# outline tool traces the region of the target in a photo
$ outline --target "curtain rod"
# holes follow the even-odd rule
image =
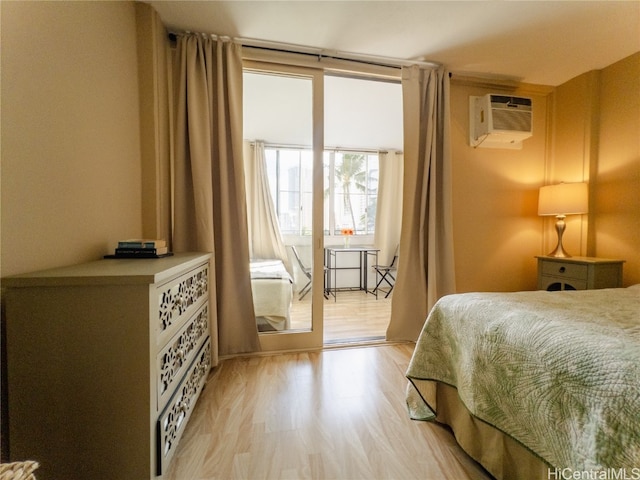
[[[351,61],[380,66],[399,68],[403,66],[419,65],[420,66],[437,67],[441,64],[418,60],[414,61],[388,57],[329,50],[284,43],[245,38],[233,39],[244,46],[255,48],[314,56],[320,59],[325,58]]]
[[[305,55],[317,57],[319,62],[324,58],[336,60],[351,61],[366,64],[385,67],[398,68],[415,65],[426,67],[440,67],[442,64],[421,60],[407,60],[389,57],[328,50],[315,47],[311,47],[271,41],[238,37],[234,38],[212,34],[200,33],[200,35],[209,36],[215,39],[231,40],[247,47],[279,52]],[[169,36],[170,40],[175,41],[176,37],[182,35],[194,34],[194,32],[185,31],[187,32],[169,32]]]

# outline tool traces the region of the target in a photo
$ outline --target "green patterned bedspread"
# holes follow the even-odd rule
[[[407,372],[410,383],[407,390],[407,402],[412,419],[434,420],[433,412],[418,392],[424,379],[443,382],[457,388],[460,399],[473,415],[506,433],[534,452],[554,468],[570,468],[574,470],[629,469],[640,467],[640,284],[629,288],[554,292],[476,293],[459,294],[443,297],[430,312],[418,342]]]

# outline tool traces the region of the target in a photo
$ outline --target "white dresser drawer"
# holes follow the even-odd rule
[[[208,291],[208,263],[207,263],[159,287],[157,291],[158,301],[158,344],[161,345],[168,340],[168,336],[172,334],[172,327],[179,326],[195,309],[198,302],[206,298]]]
[[[160,411],[176,389],[177,384],[181,379],[209,334],[208,303],[204,303],[199,309],[172,338],[158,354],[157,359],[157,407]]]
[[[158,419],[157,426],[157,444],[158,450],[157,475],[162,475],[166,470],[169,464],[195,405],[197,399],[206,382],[210,368],[211,348],[210,338],[207,338],[205,343],[200,350],[196,358],[188,370],[186,375],[168,404]]]

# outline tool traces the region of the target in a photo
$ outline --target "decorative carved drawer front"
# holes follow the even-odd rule
[[[211,365],[210,359],[211,349],[210,338],[207,338],[206,342],[201,349],[177,390],[158,420],[157,426],[158,434],[158,470],[157,474],[161,475],[166,471],[200,393],[206,381]]]
[[[200,347],[207,337],[209,332],[208,303],[205,303],[185,324],[158,354],[157,361],[157,394],[158,408],[162,407],[175,390],[175,385],[179,382],[187,368],[192,362]]]
[[[159,331],[160,335],[173,325],[177,324],[182,316],[208,292],[208,265],[204,265],[183,276],[159,288],[158,293],[159,297],[158,306]]]

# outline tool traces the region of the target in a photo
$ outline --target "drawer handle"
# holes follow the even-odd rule
[[[562,267],[559,268],[559,272],[562,273],[564,273],[566,269],[563,265]]]

